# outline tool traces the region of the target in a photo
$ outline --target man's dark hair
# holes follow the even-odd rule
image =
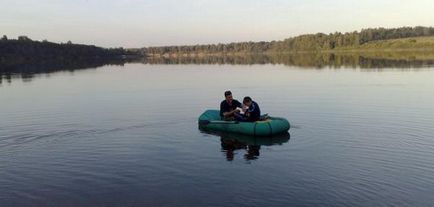
[[[243,103],[249,102],[253,102],[252,101],[251,97],[247,96],[245,98],[244,96]]]
[[[225,98],[226,97],[230,95],[232,95],[232,92],[230,91],[225,91],[224,96],[225,94]]]

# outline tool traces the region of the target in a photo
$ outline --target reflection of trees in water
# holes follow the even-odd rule
[[[308,53],[286,54],[261,54],[239,55],[233,55],[189,56],[182,56],[166,58],[150,58],[142,60],[144,63],[153,64],[231,64],[235,65],[268,64],[281,64],[289,66],[296,66],[308,68],[314,68],[318,69],[327,67],[332,68],[350,67],[351,68],[365,68],[369,69],[374,68],[400,68],[404,69],[425,67],[434,65],[434,53],[419,51],[421,52],[377,52],[355,53]]]
[[[125,60],[119,59],[78,59],[74,60],[63,61],[55,60],[42,60],[35,62],[29,62],[17,64],[13,63],[3,62],[0,65],[0,85],[3,81],[11,83],[13,79],[21,79],[24,81],[30,81],[39,74],[47,74],[55,72],[66,71],[72,72],[76,70],[80,70],[100,67],[104,65],[123,65],[125,62]]]
[[[244,55],[229,55],[223,56],[219,55],[209,56],[183,56],[167,58],[150,58],[138,60],[126,60],[119,58],[96,59],[92,58],[62,59],[33,59],[24,61],[22,60],[18,61],[14,60],[7,61],[3,58],[0,62],[0,85],[3,81],[10,82],[15,78],[20,78],[26,81],[30,81],[36,74],[46,74],[59,71],[72,71],[76,70],[94,68],[109,64],[118,65],[122,65],[127,62],[139,62],[147,64],[224,64],[241,65],[264,64],[280,64],[288,66],[293,66],[316,69],[327,68],[354,68],[371,69],[398,68],[404,70],[434,66],[434,52],[418,51],[420,52],[380,52],[358,53],[309,53],[287,54],[266,54]]]

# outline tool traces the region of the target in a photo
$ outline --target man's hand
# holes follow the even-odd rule
[[[238,109],[234,109],[236,110],[233,110],[229,112],[224,112],[223,115],[225,117],[231,116],[236,113],[239,113],[241,111]]]
[[[245,113],[247,111],[248,107],[244,105],[242,107],[242,111]]]

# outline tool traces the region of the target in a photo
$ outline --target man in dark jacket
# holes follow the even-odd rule
[[[225,120],[233,120],[234,118],[234,114],[241,112],[236,108],[241,108],[242,106],[240,102],[234,99],[233,98],[231,91],[227,91],[223,94],[225,95],[225,100],[222,101],[220,105],[220,116]]]
[[[260,116],[261,112],[258,104],[249,97],[247,96],[243,99],[243,103],[246,108],[247,106],[247,108],[244,115],[235,114],[237,120],[242,121],[254,122],[260,120]]]

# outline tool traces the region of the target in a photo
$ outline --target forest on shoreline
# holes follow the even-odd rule
[[[143,56],[153,57],[158,56],[183,56],[206,55],[224,55],[252,53],[288,53],[311,52],[343,52],[355,50],[416,50],[420,49],[427,50],[434,50],[434,33],[434,27],[425,27],[419,26],[417,27],[404,27],[387,29],[385,28],[364,29],[357,31],[344,33],[338,32],[327,34],[322,33],[302,35],[279,41],[245,42],[222,44],[191,45],[177,46],[149,47],[142,48],[138,51]],[[417,44],[417,39],[410,38],[433,37],[433,38],[421,44]],[[389,40],[393,40],[391,44]]]
[[[66,43],[56,43],[45,41],[36,41],[31,39],[26,36],[19,36],[18,39],[8,39],[8,37],[4,35],[0,40],[0,71],[19,65],[34,64],[41,65],[57,65],[55,64],[63,65],[69,63],[73,63],[76,65],[80,65],[80,63],[89,63],[101,62],[124,59],[128,52],[122,48],[103,48],[92,45],[74,44],[69,41]]]

